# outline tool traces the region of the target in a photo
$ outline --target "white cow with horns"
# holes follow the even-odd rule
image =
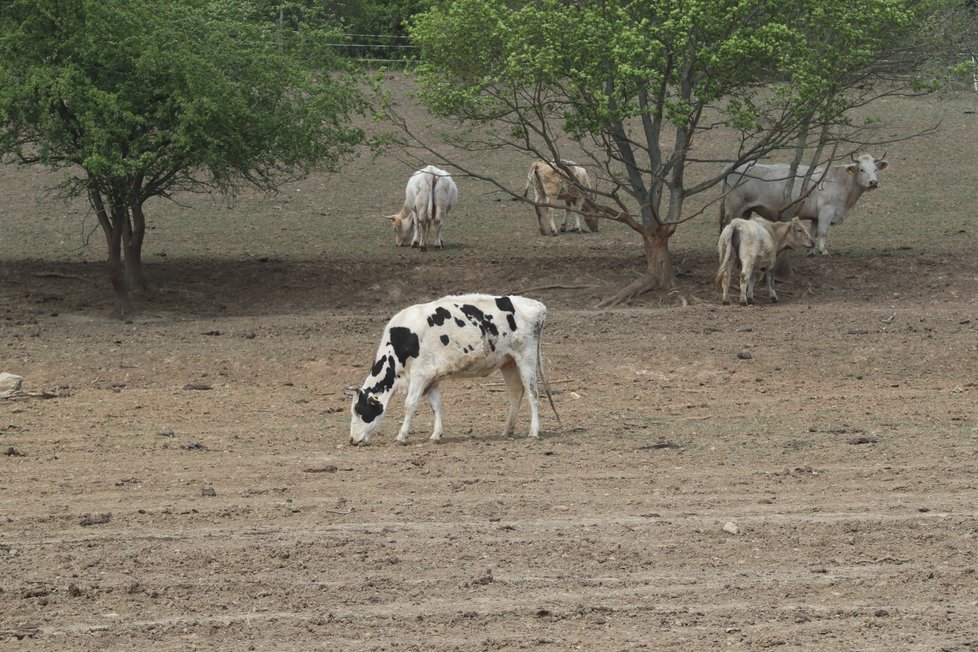
[[[375,359],[368,376],[354,398],[351,408],[350,444],[367,444],[383,421],[389,401],[396,391],[406,391],[404,419],[396,439],[401,445],[407,442],[413,415],[422,396],[426,396],[434,412],[435,421],[431,441],[439,441],[443,433],[439,382],[450,377],[486,376],[497,369],[502,373],[511,401],[503,433],[505,437],[512,434],[522,397],[527,389],[531,413],[529,437],[538,438],[540,429],[537,378],[539,372],[552,408],[556,411],[544,377],[541,353],[541,337],[546,315],[546,306],[538,301],[518,296],[491,296],[480,293],[445,297],[428,303],[411,306],[395,314],[385,327]]]
[[[419,247],[422,252],[433,239],[435,247],[442,248],[441,230],[444,219],[458,201],[458,190],[449,173],[432,165],[428,165],[412,174],[405,188],[405,200],[402,208],[398,213],[388,217],[393,226],[397,246],[404,246],[410,241],[412,247]]]
[[[798,218],[812,221],[811,231],[816,240],[816,250],[823,255],[828,253],[825,244],[830,225],[842,223],[851,212],[864,191],[879,188],[878,173],[889,167],[884,154],[882,158],[876,160],[871,154],[862,154],[846,164],[816,167],[803,190],[802,184],[810,166],[798,165],[790,199],[787,195],[789,164],[762,164],[751,162],[740,166],[724,180],[724,199],[721,206],[720,221],[721,229],[735,218],[749,218],[752,211],[770,220],[782,219],[782,213],[786,207],[807,193],[797,213]],[[811,183],[818,184],[812,189]]]

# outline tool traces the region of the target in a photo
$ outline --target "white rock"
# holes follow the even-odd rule
[[[725,524],[722,529],[723,531],[733,535],[739,534],[739,528],[734,522],[730,521]]]
[[[20,376],[6,372],[0,372],[0,398],[5,398],[20,390],[23,378]]]

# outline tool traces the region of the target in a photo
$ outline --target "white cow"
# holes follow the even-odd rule
[[[864,191],[879,188],[877,173],[889,167],[885,159],[875,159],[871,154],[863,154],[846,164],[816,167],[803,191],[808,192],[813,182],[819,184],[806,197],[796,215],[802,219],[811,220],[811,234],[817,237],[816,250],[822,254],[828,254],[825,244],[829,226],[841,223],[851,212]],[[809,168],[803,165],[798,166],[795,183],[789,199],[786,195],[790,166],[786,164],[770,164],[748,163],[739,167],[724,180],[724,198],[721,208],[721,228],[735,218],[749,218],[752,211],[771,220],[781,219],[781,213],[787,205],[803,196],[802,182]]]
[[[546,222],[540,203],[553,205],[563,202],[565,209],[560,231],[564,233],[567,229],[568,215],[572,210],[575,215],[575,232],[581,233],[581,213],[591,232],[597,232],[599,227],[598,218],[590,208],[590,200],[594,187],[594,183],[586,169],[570,161],[561,162],[573,176],[573,181],[568,177],[565,171],[548,162],[538,160],[531,164],[523,191],[522,196],[527,197],[530,187],[534,188],[534,205],[541,234],[557,236],[557,231],[553,217],[553,207],[547,207]]]
[[[424,252],[432,236],[436,247],[442,248],[441,231],[443,220],[458,201],[458,190],[449,173],[432,165],[428,165],[411,176],[405,188],[405,200],[402,208],[397,214],[387,217],[392,222],[397,246],[405,246],[410,239],[411,247],[419,247]]]
[[[492,296],[481,293],[446,297],[428,303],[411,306],[395,314],[386,325],[371,371],[353,401],[350,434],[350,444],[366,443],[381,426],[390,398],[397,391],[406,391],[404,420],[396,439],[400,443],[406,443],[413,415],[422,396],[427,396],[435,415],[434,429],[430,440],[439,441],[442,434],[442,419],[439,383],[449,377],[485,376],[496,370],[501,371],[509,393],[510,405],[503,433],[506,437],[512,434],[523,394],[527,389],[531,413],[529,436],[535,439],[539,434],[537,372],[542,378],[541,337],[546,315],[546,306],[538,301],[518,296]],[[553,408],[553,403],[544,378],[544,386]]]
[[[774,286],[774,267],[778,255],[787,249],[798,247],[811,248],[814,244],[813,238],[797,216],[788,222],[772,222],[760,217],[755,217],[749,220],[734,218],[722,231],[717,244],[720,262],[715,281],[722,289],[722,304],[729,304],[729,288],[735,265],[738,261],[741,269],[740,278],[740,303],[745,306],[753,303],[753,292],[756,276],[762,274],[766,277],[771,302],[778,302]]]

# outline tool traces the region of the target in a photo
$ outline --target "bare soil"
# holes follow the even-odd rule
[[[978,647],[978,577],[975,570],[978,427],[978,287],[973,200],[977,131],[969,97],[924,110],[946,120],[940,135],[890,150],[891,169],[849,222],[831,230],[828,257],[794,257],[795,277],[779,285],[780,305],[721,306],[713,286],[715,224],[705,217],[681,230],[673,244],[680,292],[647,295],[627,308],[595,311],[595,302],[642,270],[639,239],[609,223],[597,234],[539,237],[532,210],[461,178],[461,202],[445,228],[445,251],[396,249],[382,215],[397,210],[410,169],[392,157],[357,161],[336,177],[316,176],[274,198],[243,198],[233,209],[205,201],[156,207],[146,251],[151,288],[126,320],[114,317],[98,233],[84,208],[42,197],[57,175],[4,167],[0,246],[0,369],[25,376],[23,394],[0,401],[0,647],[15,649],[544,650],[713,649],[968,650]],[[369,447],[349,447],[349,388],[363,382],[386,319],[405,305],[460,291],[523,293],[548,303],[543,355],[563,427],[545,411],[541,440],[527,441],[525,407],[514,438],[500,437],[507,402],[500,377],[445,384],[445,443],[430,444],[431,411],[421,410],[410,446],[395,446],[401,400]],[[939,152],[959,174],[940,187],[930,165]],[[511,167],[517,184],[525,161],[490,160]]]

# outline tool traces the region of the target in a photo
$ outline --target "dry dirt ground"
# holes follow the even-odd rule
[[[637,237],[609,223],[599,234],[540,237],[528,210],[465,179],[444,252],[395,249],[381,215],[396,210],[409,169],[391,158],[358,161],[337,177],[315,177],[273,198],[242,199],[233,209],[202,201],[190,208],[157,206],[146,248],[151,289],[127,320],[114,318],[101,263],[101,242],[83,208],[42,198],[52,176],[4,167],[0,244],[0,369],[25,376],[24,395],[0,400],[0,644],[4,649],[553,650],[673,649],[972,650],[978,647],[978,575],[976,571],[978,290],[974,214],[976,133],[973,96],[943,107],[944,132],[891,150],[885,185],[829,236],[832,257],[795,258],[796,274],[777,305],[721,306],[710,283],[715,266],[710,220],[689,224],[672,246],[686,308],[675,295],[649,295],[621,310],[596,310],[591,306],[641,267]],[[349,447],[349,388],[363,382],[386,319],[402,306],[451,292],[476,291],[533,295],[550,306],[543,352],[562,426],[546,411],[540,441],[499,437],[507,403],[499,377],[445,384],[445,443],[427,442],[431,410],[421,409],[411,445],[395,446],[401,400],[369,447]],[[963,173],[941,186],[942,171],[927,165],[940,153]],[[386,165],[368,186],[355,174]],[[525,161],[510,161],[518,180]]]

